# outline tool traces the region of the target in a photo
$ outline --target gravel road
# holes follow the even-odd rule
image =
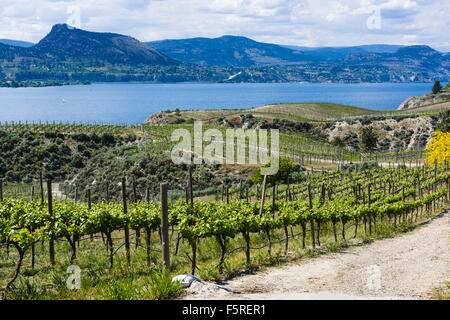
[[[450,254],[449,249],[450,211],[437,218],[425,223],[414,230],[394,238],[378,240],[370,244],[352,247],[342,252],[320,256],[279,267],[275,267],[254,275],[248,275],[226,282],[224,286],[234,292],[232,294],[211,284],[194,283],[186,292],[182,299],[273,299],[277,300],[320,299],[426,299],[431,297],[431,293],[434,288],[441,287],[450,279]]]

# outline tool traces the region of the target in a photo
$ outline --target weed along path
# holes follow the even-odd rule
[[[400,236],[375,241],[369,244],[355,245],[344,251],[301,260],[281,267],[270,268],[263,272],[245,276],[223,283],[224,287],[231,289],[232,293],[195,282],[183,295],[182,299],[274,299],[279,300],[302,299],[428,299],[432,297],[433,290],[444,286],[450,279],[450,247],[449,243],[450,221],[450,211],[424,223],[413,230]]]

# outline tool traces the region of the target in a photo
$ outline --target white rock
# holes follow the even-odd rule
[[[172,280],[172,282],[179,282],[182,286],[182,287],[186,288],[190,287],[193,282],[196,281],[203,283],[203,281],[197,277],[194,276],[189,274],[182,274],[184,275],[179,275],[174,277]]]

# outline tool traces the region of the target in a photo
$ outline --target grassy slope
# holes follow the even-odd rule
[[[196,120],[209,121],[213,121],[220,117],[235,117],[244,114],[251,113],[256,117],[271,120],[275,118],[300,121],[315,120],[348,116],[367,115],[377,113],[377,111],[356,107],[330,103],[287,103],[285,104],[275,104],[249,109],[236,109],[202,110],[180,111],[179,113],[171,112],[164,112],[163,117],[166,123],[172,123],[179,119],[183,119],[187,121]]]
[[[365,115],[377,113],[377,111],[356,107],[331,103],[286,103],[284,104],[279,104],[269,105],[252,109],[261,115],[269,118],[276,117],[280,118],[281,117],[290,120],[308,120],[323,120],[321,119],[349,116]]]
[[[450,108],[450,101],[445,101],[447,102],[442,102],[431,104],[428,105],[415,107],[400,111],[398,112],[406,112],[410,111],[411,113],[418,112],[424,112],[438,110]]]

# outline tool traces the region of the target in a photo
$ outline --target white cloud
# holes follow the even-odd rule
[[[449,40],[444,31],[449,29],[449,6],[445,1],[435,0],[253,0],[75,0],[13,0],[0,0],[0,38],[9,38],[38,42],[50,29],[53,24],[66,22],[68,18],[67,6],[78,5],[81,10],[81,27],[93,31],[108,31],[130,35],[144,41],[202,36],[207,37],[216,37],[225,34],[243,35],[261,41],[285,44],[328,46],[341,46],[374,43],[427,44],[442,50],[450,50]],[[366,22],[374,6],[381,9],[381,30],[368,30]]]
[[[399,10],[406,9],[406,10],[413,9],[417,9],[419,8],[416,2],[415,1],[407,0],[390,0],[386,2],[385,2],[380,5],[380,8],[385,9],[395,10]]]

